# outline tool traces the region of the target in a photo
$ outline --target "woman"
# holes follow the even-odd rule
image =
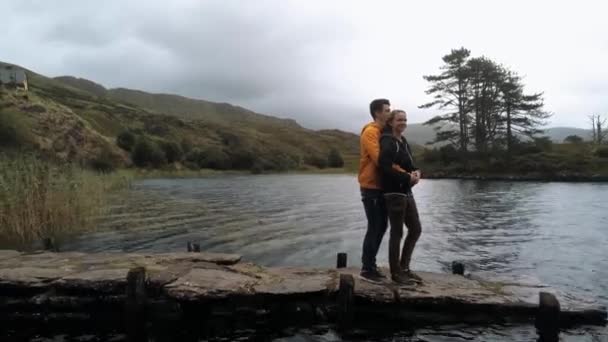
[[[407,117],[404,110],[393,110],[389,116],[380,139],[380,153],[379,162],[381,170],[382,182],[390,224],[389,253],[389,263],[392,280],[401,283],[406,283],[412,281],[422,281],[419,277],[410,270],[410,262],[415,245],[421,233],[421,226],[415,201],[411,189],[420,180],[420,173],[413,163],[413,159],[407,142],[403,136],[403,132],[407,126]],[[400,247],[404,224],[409,229],[401,253]],[[407,172],[401,172],[393,168],[394,163]]]

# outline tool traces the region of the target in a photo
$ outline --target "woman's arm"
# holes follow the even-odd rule
[[[410,175],[406,172],[401,172],[397,170],[393,166],[393,161],[397,152],[396,143],[392,137],[388,136],[382,136],[380,140],[380,148],[379,165],[383,173],[399,179],[401,183],[402,182],[410,183]]]

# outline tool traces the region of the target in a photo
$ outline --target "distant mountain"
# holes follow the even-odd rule
[[[570,127],[553,127],[545,130],[544,135],[549,136],[553,142],[559,143],[563,142],[565,138],[571,135],[575,135],[579,136],[585,140],[591,140],[591,134],[592,134],[590,129],[585,129]]]
[[[433,127],[427,126],[420,123],[415,123],[413,124],[408,124],[405,135],[408,140],[408,142],[423,145],[434,140],[435,134]],[[565,138],[570,135],[577,135],[586,140],[590,140],[591,131],[585,129],[569,127],[554,127],[545,129],[544,133],[538,136],[548,136],[554,143],[562,143]]]

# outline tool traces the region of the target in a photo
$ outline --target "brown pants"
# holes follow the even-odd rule
[[[400,194],[385,194],[386,203],[390,225],[389,252],[389,262],[391,274],[397,274],[402,269],[409,269],[412,254],[416,243],[421,234],[421,226],[416,203],[412,195],[405,196]],[[409,229],[400,255],[400,246],[403,233],[403,224]]]

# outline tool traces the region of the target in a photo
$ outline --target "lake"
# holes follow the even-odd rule
[[[355,175],[262,175],[258,176],[216,176],[198,179],[158,179],[139,181],[126,193],[116,197],[106,215],[100,219],[100,231],[63,243],[62,250],[149,252],[185,251],[187,241],[200,242],[202,250],[240,254],[247,260],[268,266],[291,265],[335,267],[336,252],[347,252],[349,265],[360,265],[361,246],[366,223]],[[412,269],[449,273],[452,260],[463,261],[470,272],[483,276],[551,285],[567,298],[573,296],[593,303],[608,304],[608,184],[592,183],[505,182],[442,180],[423,180],[414,189],[424,231],[414,253]],[[472,340],[531,341],[537,338],[533,326],[502,326],[480,327],[455,326],[442,328],[425,328],[379,336],[366,336],[361,339],[380,341],[468,341]],[[296,331],[286,337],[277,337],[276,341],[342,341],[330,328],[317,331]],[[583,341],[606,341],[607,328],[580,328],[561,333],[564,340]],[[387,234],[379,254],[379,264],[387,264]]]

